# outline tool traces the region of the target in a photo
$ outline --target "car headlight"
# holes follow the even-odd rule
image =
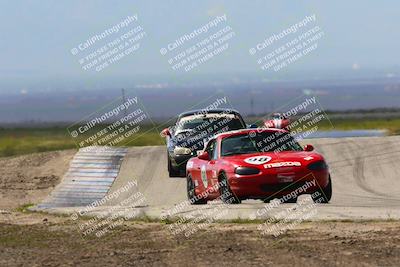
[[[252,175],[257,174],[261,171],[259,169],[250,167],[238,167],[236,168],[235,169],[235,173],[241,175]]]
[[[174,154],[177,155],[187,155],[192,153],[191,149],[190,148],[180,147],[178,146],[174,148]]]
[[[317,161],[312,163],[308,165],[308,169],[314,171],[319,171],[324,170],[328,168],[328,165],[324,162],[326,161],[320,160],[322,161]]]

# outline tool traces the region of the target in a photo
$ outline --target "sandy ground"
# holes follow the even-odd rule
[[[33,203],[37,203],[44,199],[60,181],[63,175],[68,169],[69,163],[76,151],[77,150],[67,150],[63,151],[48,152],[12,157],[0,158],[0,209],[12,209],[22,205]]]
[[[400,261],[400,222],[310,222],[302,224],[280,236],[261,235],[257,228],[257,224],[212,224],[186,238],[182,236],[175,236],[170,232],[168,224],[126,221],[123,225],[116,227],[102,237],[91,235],[83,237],[77,226],[79,222],[72,222],[68,218],[42,214],[12,213],[0,216],[0,266],[200,266],[220,265],[225,266],[249,265],[256,266],[397,266]]]

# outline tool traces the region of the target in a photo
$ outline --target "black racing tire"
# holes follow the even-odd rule
[[[297,203],[297,197],[288,199],[287,200],[282,202],[283,203]]]
[[[187,194],[189,202],[193,205],[206,204],[207,204],[207,200],[206,200],[202,198],[196,198],[195,187],[195,186],[190,173],[188,173],[186,179],[187,177]]]
[[[331,200],[332,194],[332,185],[331,176],[329,175],[328,185],[324,188],[320,188],[314,192],[319,192],[319,195],[317,196],[313,194],[311,195],[314,202],[317,203],[327,204]]]
[[[180,177],[181,175],[180,171],[179,170],[175,170],[173,166],[172,165],[171,160],[167,152],[168,162],[168,169],[169,177]]]
[[[222,172],[219,176],[219,184],[220,184],[219,188],[221,199],[224,203],[231,204],[239,204],[241,203],[241,199],[240,199],[234,195],[230,188],[226,174]]]

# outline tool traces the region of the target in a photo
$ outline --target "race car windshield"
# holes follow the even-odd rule
[[[245,128],[241,121],[236,117],[233,118],[220,116],[218,117],[198,117],[180,121],[177,125],[176,134],[193,130],[197,132],[201,132],[206,131],[211,134],[214,134],[220,131],[228,131],[241,129]]]
[[[277,132],[264,132],[258,133],[254,132],[255,135],[250,137],[250,135],[246,134],[229,137],[223,139],[221,145],[221,156],[225,156],[241,154],[245,154],[261,152],[269,152],[292,151],[302,151],[302,148],[295,140],[291,135],[287,133]]]

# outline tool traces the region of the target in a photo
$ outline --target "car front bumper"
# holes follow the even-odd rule
[[[229,184],[232,191],[237,197],[241,198],[264,199],[281,197],[295,192],[297,196],[303,194],[310,194],[321,188],[325,188],[329,181],[329,172],[327,171],[321,171],[315,172],[307,171],[295,173],[291,177],[287,175],[285,177],[282,173],[272,174],[267,174],[263,173],[255,175],[240,175],[234,174],[228,175]]]
[[[186,170],[186,164],[189,159],[193,157],[194,156],[190,154],[186,155],[182,154],[183,155],[177,155],[173,153],[170,153],[169,156],[171,160],[171,164],[174,169],[179,170]]]

